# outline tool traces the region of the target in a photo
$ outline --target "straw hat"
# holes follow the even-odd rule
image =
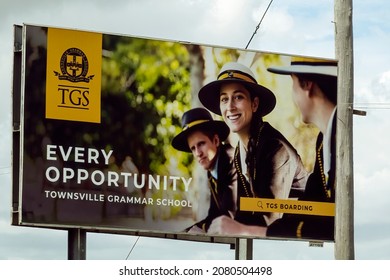
[[[296,58],[291,60],[290,66],[270,67],[267,70],[273,73],[280,74],[288,75],[295,74],[312,74],[332,76],[337,76],[337,61],[326,60],[303,58]]]
[[[267,88],[258,84],[252,71],[248,67],[236,62],[227,62],[221,69],[216,81],[211,82],[202,87],[198,95],[201,102],[206,108],[216,114],[221,115],[219,103],[220,101],[220,88],[223,83],[232,82],[237,82],[243,84],[248,89],[252,96],[258,96],[260,100],[260,105],[259,109],[261,112],[262,116],[269,114],[274,108],[276,104],[276,99],[273,93]]]

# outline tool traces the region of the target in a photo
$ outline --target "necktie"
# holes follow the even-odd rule
[[[211,175],[209,175],[209,181],[211,193],[213,198],[216,203],[217,206],[220,210],[220,205],[218,197],[217,180]]]

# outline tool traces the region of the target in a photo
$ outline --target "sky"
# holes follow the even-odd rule
[[[163,0],[120,0],[114,1],[92,0],[79,1],[73,0],[1,0],[0,5],[0,215],[0,260],[37,259],[67,259],[67,231],[11,226],[11,199],[12,179],[11,156],[12,152],[11,99],[13,45],[13,24],[30,24],[67,28],[106,33],[174,40],[235,48],[245,48],[268,4],[269,0]],[[354,108],[366,111],[367,116],[353,116],[354,202],[354,218],[355,258],[363,260],[390,259],[390,218],[388,205],[390,201],[390,163],[387,158],[390,153],[390,54],[388,50],[390,43],[390,23],[386,14],[390,9],[390,2],[386,0],[354,0],[353,6],[354,78]],[[247,48],[252,50],[335,58],[334,13],[334,0],[274,0],[260,27]],[[227,245],[162,239],[109,234],[87,233],[87,259],[109,259],[113,260],[136,259],[234,259],[235,252]],[[327,243],[321,248],[309,247],[309,242],[287,241],[254,240],[253,259],[334,259],[334,243]]]

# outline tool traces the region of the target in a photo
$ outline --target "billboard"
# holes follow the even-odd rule
[[[21,74],[14,70],[14,81],[20,81],[20,95],[14,90],[13,225],[56,228],[79,228],[93,231],[120,232],[124,234],[145,233],[179,234],[197,236],[297,239],[333,241],[334,223],[334,124],[336,102],[327,97],[321,102],[317,101],[329,89],[323,89],[322,84],[330,85],[337,80],[337,63],[333,60],[162,40],[40,26],[24,25],[21,46]],[[321,122],[317,122],[318,103],[327,111]]]

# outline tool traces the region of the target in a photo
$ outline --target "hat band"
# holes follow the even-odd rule
[[[337,66],[337,62],[332,62],[326,61],[322,62],[314,61],[293,61],[292,60],[291,65],[295,65],[312,66]]]
[[[244,74],[233,71],[228,71],[222,74],[218,77],[218,80],[223,80],[229,78],[235,78],[243,80],[249,82],[257,84],[258,83],[251,78]]]
[[[194,126],[205,122],[209,122],[211,120],[196,120],[198,121],[194,121],[189,123],[185,126],[183,127],[183,131],[184,131]]]

